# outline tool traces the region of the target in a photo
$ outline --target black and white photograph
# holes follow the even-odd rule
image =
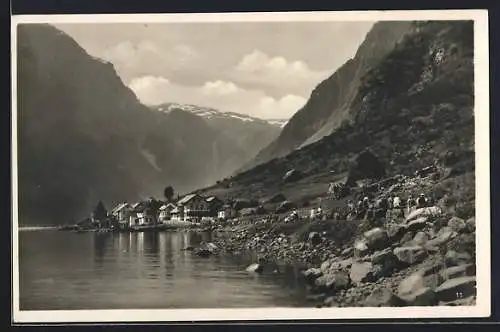
[[[427,11],[83,15],[52,15],[12,16],[12,81],[13,313],[15,322],[86,322],[301,319],[486,317],[490,314],[490,235],[488,14],[486,10],[437,10]]]

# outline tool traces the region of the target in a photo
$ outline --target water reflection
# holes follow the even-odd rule
[[[253,259],[247,256],[217,256],[202,258],[182,249],[188,246],[195,246],[202,241],[208,242],[213,241],[213,235],[208,233],[183,232],[137,233],[104,233],[24,232],[20,237],[20,267],[21,281],[20,290],[24,308],[53,310],[59,309],[187,308],[248,307],[271,306],[298,306],[306,304],[298,269],[283,267],[271,267],[262,275],[251,275],[245,272],[245,268]],[[272,273],[277,269],[280,273]]]

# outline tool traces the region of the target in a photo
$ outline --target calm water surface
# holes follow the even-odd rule
[[[279,273],[273,273],[271,269],[261,275],[248,274],[244,268],[252,261],[248,257],[216,256],[208,258],[201,258],[188,251],[181,251],[184,247],[211,240],[212,235],[189,232],[135,233],[79,233],[50,231],[20,231],[19,236],[20,310],[95,309],[195,308],[291,307],[312,306],[306,299],[306,293],[296,268],[281,268]]]

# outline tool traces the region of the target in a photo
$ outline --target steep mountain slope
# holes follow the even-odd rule
[[[325,193],[329,181],[336,180],[346,173],[354,157],[367,148],[373,151],[385,165],[388,177],[395,174],[411,174],[416,170],[436,162],[450,170],[450,176],[474,172],[474,100],[473,21],[415,22],[402,40],[375,66],[362,77],[351,104],[348,118],[333,134],[293,152],[282,158],[277,158],[226,180],[215,186],[202,190],[202,192],[233,197],[246,197],[265,200],[279,192],[297,197]],[[282,182],[283,175],[290,169],[297,169],[304,177],[296,183],[287,184]],[[326,100],[317,100],[327,104],[331,101],[325,96]],[[473,196],[473,183],[469,188]]]
[[[87,214],[100,199],[108,206],[120,201],[129,201],[152,195],[161,197],[165,185],[173,185],[176,192],[182,192],[210,184],[232,172],[248,159],[246,152],[232,140],[225,137],[198,116],[184,111],[176,111],[166,114],[151,110],[139,102],[133,92],[124,85],[111,64],[91,57],[69,36],[49,25],[29,24],[18,26],[18,171],[19,211],[21,224],[50,224],[72,222]]]
[[[300,147],[311,143],[329,134],[346,119],[353,99],[363,75],[391,50],[394,46],[409,29],[410,22],[379,22],[374,25],[359,48],[354,58],[349,60],[331,76],[319,84],[312,92],[308,101],[290,120],[283,129],[279,137],[257,155],[255,159],[244,168],[246,169],[277,157],[282,157]]]
[[[281,130],[282,122],[272,121],[272,122],[265,120],[231,112],[221,112],[214,109],[192,105],[170,103],[166,103],[153,108],[161,112],[182,111],[189,112],[203,118],[219,135],[221,140],[228,139],[239,147],[245,154],[237,161],[238,167],[252,159],[261,149],[277,138]]]

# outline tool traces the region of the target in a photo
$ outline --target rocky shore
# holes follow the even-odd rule
[[[448,208],[442,203],[450,198],[445,193],[435,206],[417,209],[405,217],[400,215],[394,218],[377,220],[327,220],[268,223],[263,221],[248,225],[239,225],[228,227],[218,226],[215,230],[224,233],[213,242],[219,250],[234,254],[252,251],[257,259],[247,270],[261,274],[267,264],[274,263],[299,266],[316,306],[376,306],[395,306],[474,305],[476,298],[476,282],[475,247],[476,241],[474,212],[469,212],[469,218],[461,218],[457,214],[465,215],[455,208]]]

